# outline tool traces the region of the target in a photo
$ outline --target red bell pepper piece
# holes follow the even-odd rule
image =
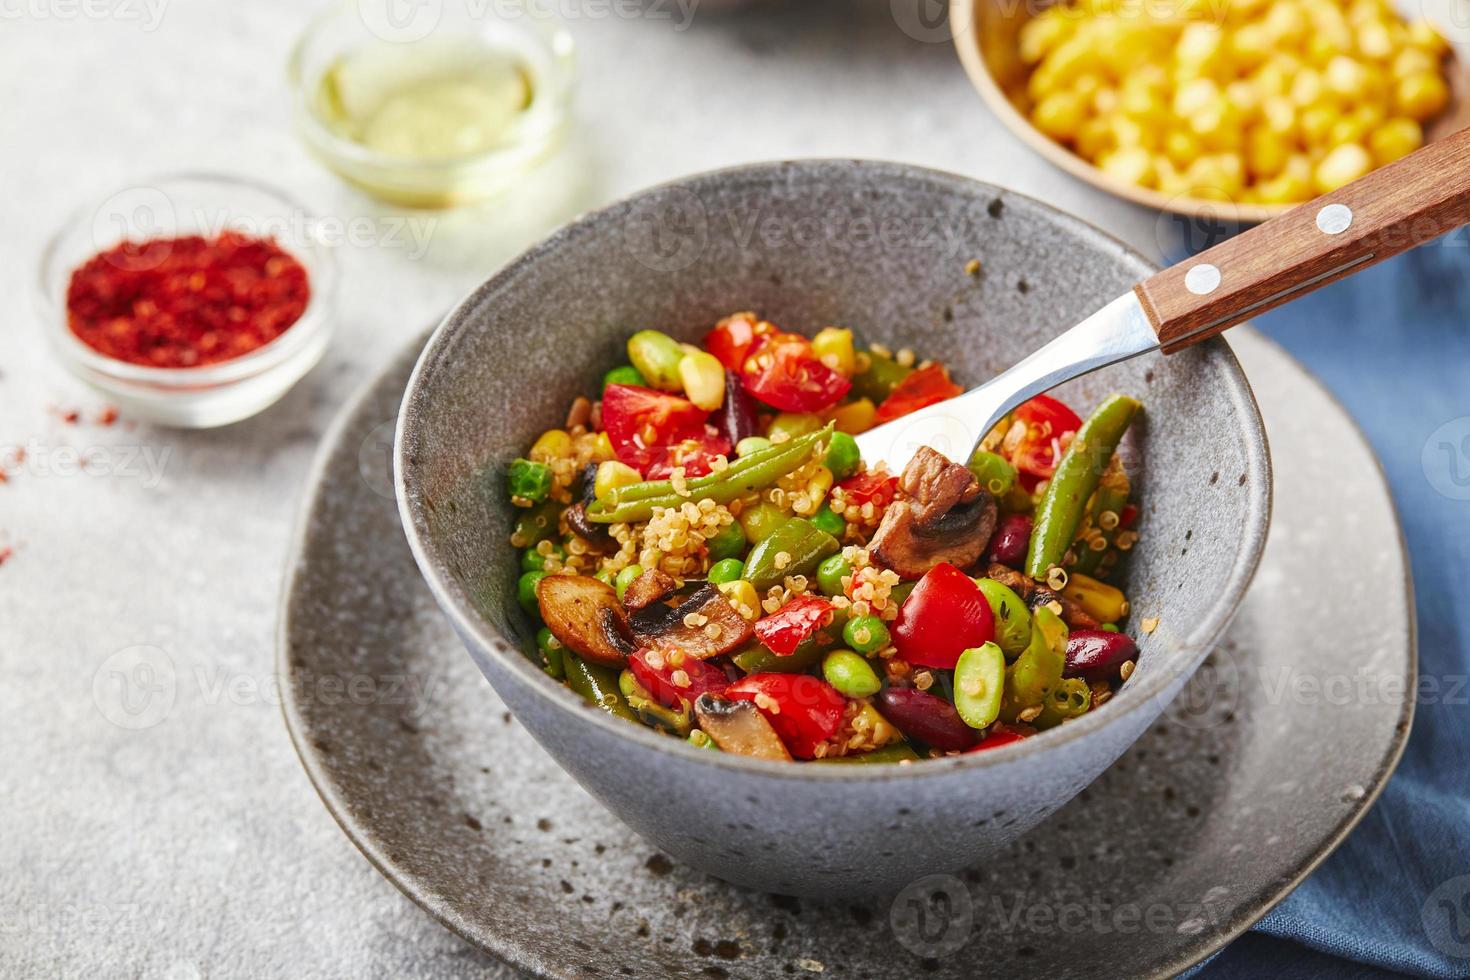
[[[756,324],[747,314],[735,314],[721,320],[705,337],[703,342],[706,350],[713,355],[728,369],[740,372],[757,337]]]
[[[759,338],[746,358],[742,370],[742,377],[746,390],[757,399],[782,411],[808,413],[823,410],[837,403],[851,389],[851,381],[829,368],[816,357],[808,340],[800,335],[777,333]]]
[[[942,364],[935,364],[910,372],[877,408],[875,420],[878,424],[890,421],[928,406],[958,396],[964,390],[949,378],[947,370]]]
[[[976,752],[1018,742],[1024,741],[1026,736],[1010,730],[995,730],[966,752]]]
[[[826,598],[809,594],[804,594],[792,600],[775,613],[758,620],[753,627],[754,633],[766,647],[779,656],[789,656],[794,653],[798,645],[822,627],[834,605]]]
[[[654,655],[659,667],[652,666],[648,659],[649,650],[640,649],[628,657],[628,666],[639,683],[664,705],[677,708],[681,700],[691,703],[706,691],[720,697],[730,682],[724,672],[712,664],[689,657],[677,668],[669,665],[661,654]],[[674,674],[681,670],[688,679],[688,687],[675,683]]]
[[[871,502],[877,507],[885,506],[896,494],[899,478],[884,471],[864,471],[835,485],[842,490],[846,501],[860,505]]]
[[[1011,456],[1011,462],[1022,474],[1031,478],[1023,483],[1031,490],[1039,480],[1048,479],[1054,474],[1059,460],[1057,449],[1063,436],[1081,429],[1082,420],[1067,405],[1047,395],[1037,395],[1014,409],[1014,418],[1026,424],[1026,433]]]
[[[892,637],[900,657],[912,664],[943,669],[952,669],[963,651],[994,640],[994,619],[989,603],[975,582],[952,564],[941,562],[923,576],[900,608],[892,630]]]
[[[837,690],[823,680],[807,674],[757,673],[729,685],[723,694],[727,699],[753,701],[795,757],[808,759],[814,758],[816,746],[832,737],[840,727],[846,700]]]

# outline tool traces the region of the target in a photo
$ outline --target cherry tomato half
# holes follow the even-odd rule
[[[875,420],[878,425],[898,418],[928,406],[958,396],[963,390],[949,378],[946,368],[941,364],[935,364],[914,371],[905,377],[878,407]]]
[[[602,425],[619,459],[647,474],[654,464],[679,465],[670,461],[670,448],[686,442],[695,443],[712,457],[717,452],[729,452],[727,441],[711,435],[705,423],[708,414],[684,398],[643,387],[613,384],[606,387],[602,402]],[[699,454],[689,450],[688,455],[698,460]],[[688,475],[702,475],[691,471],[686,466]]]
[[[792,600],[775,613],[758,620],[753,627],[754,633],[766,647],[779,656],[791,656],[799,644],[816,632],[823,624],[833,607],[828,599],[809,594],[804,594]]]
[[[860,505],[871,502],[877,507],[884,506],[896,494],[898,478],[885,472],[864,471],[835,485],[842,490],[846,501]]]
[[[1061,438],[1068,433],[1076,433],[1083,421],[1065,404],[1047,395],[1038,395],[1014,409],[1014,418],[1026,424],[1026,433],[1011,456],[1011,462],[1019,471],[1036,479],[1049,479],[1055,472],[1059,459],[1057,451]]]
[[[639,650],[628,657],[628,666],[639,683],[661,703],[669,707],[678,707],[681,699],[691,703],[702,694],[708,692],[718,696],[722,695],[729,682],[723,671],[711,664],[688,657],[677,669],[658,657],[660,667],[654,668],[647,659],[648,650]],[[682,671],[689,682],[687,687],[677,684],[673,678],[677,671]]]
[[[892,628],[892,637],[900,657],[912,664],[952,670],[962,652],[994,640],[994,616],[985,595],[970,577],[951,564],[941,562],[925,574],[902,605]]]
[[[746,390],[756,398],[768,405],[784,411],[805,413],[821,411],[837,403],[851,389],[851,381],[826,366],[816,357],[808,340],[798,334],[776,333],[759,338],[744,361],[742,376]]]
[[[840,726],[846,699],[828,683],[811,675],[767,672],[750,675],[728,686],[724,695],[729,700],[750,700],[755,703],[794,756],[807,759],[814,758],[816,746],[834,735]]]
[[[705,337],[703,343],[706,350],[717,358],[728,370],[740,371],[750,350],[757,338],[757,322],[749,314],[735,314],[721,320]]]

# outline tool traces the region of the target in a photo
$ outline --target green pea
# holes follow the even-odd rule
[[[562,658],[563,646],[560,641],[556,639],[549,629],[543,626],[536,634],[536,640],[538,649],[544,662],[544,669],[547,674],[560,680],[564,675],[564,667]]]
[[[793,438],[813,432],[823,427],[823,422],[819,415],[808,413],[796,413],[782,412],[775,416],[768,430],[768,436],[773,437],[781,433],[786,433],[789,437]]]
[[[1032,630],[1031,615],[1023,600],[1011,589],[1001,582],[988,578],[976,579],[977,584],[987,600],[993,613],[995,626],[995,641],[1008,660],[1013,660],[1023,652],[1031,641]]]
[[[517,458],[511,464],[508,471],[509,494],[514,498],[521,498],[538,503],[545,500],[550,492],[553,481],[551,468],[546,464],[532,461],[522,458]]]
[[[789,515],[772,504],[764,501],[742,511],[738,520],[748,542],[753,545],[763,540],[787,520]]]
[[[517,582],[518,600],[523,609],[529,614],[539,617],[539,605],[536,595],[536,584],[548,574],[544,571],[531,571],[523,574]]]
[[[817,580],[819,588],[825,595],[832,596],[842,595],[844,591],[841,579],[852,574],[851,563],[839,552],[822,561],[817,570]]]
[[[861,456],[855,439],[850,434],[838,431],[833,433],[829,442],[824,464],[832,473],[834,480],[843,480],[855,473]]]
[[[981,487],[986,490],[999,500],[1006,498],[1016,484],[1017,476],[1017,469],[999,454],[977,449],[968,462],[968,468]]]
[[[827,654],[822,663],[823,676],[829,684],[846,697],[855,698],[869,697],[881,690],[881,682],[874,670],[863,657],[849,650],[836,650]]]
[[[726,559],[737,558],[745,551],[746,543],[745,533],[739,523],[733,522],[724,527],[713,537],[706,542],[710,560],[717,563]]]
[[[626,343],[630,361],[651,387],[667,391],[682,391],[682,381],[678,370],[680,362],[686,353],[677,341],[667,335],[655,330],[641,330],[634,333]]]
[[[965,650],[956,661],[953,677],[953,703],[962,720],[973,729],[983,729],[994,723],[999,715],[1005,686],[1005,658],[1001,648],[995,642],[987,642],[980,647]]]
[[[832,511],[825,503],[810,520],[812,524],[821,530],[841,540],[845,533],[847,523],[844,518]]]
[[[744,571],[744,563],[736,558],[726,558],[715,563],[710,567],[707,577],[709,582],[717,585],[740,580]]]
[[[606,386],[614,384],[647,387],[647,381],[637,368],[630,365],[622,365],[607,372],[603,377],[602,388],[605,392]]]
[[[735,449],[737,457],[743,457],[769,448],[773,445],[768,438],[757,436],[751,436],[742,439],[736,444]]]
[[[843,628],[842,635],[844,642],[855,651],[862,654],[873,654],[886,647],[890,641],[889,629],[877,615],[865,615],[852,618]]]
[[[525,550],[521,559],[521,568],[523,572],[536,571],[543,571],[548,556],[541,553],[533,546]],[[565,560],[565,550],[559,545],[554,545],[551,550],[551,554],[561,560]]]
[[[643,566],[636,564],[632,564],[619,571],[613,581],[618,600],[622,599],[627,589],[644,571]]]

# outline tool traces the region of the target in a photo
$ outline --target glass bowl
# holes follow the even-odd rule
[[[444,0],[412,6],[395,5],[395,0],[340,0],[310,24],[291,53],[288,68],[296,127],[311,152],[349,183],[379,199],[411,207],[442,208],[484,199],[502,192],[551,153],[561,140],[569,113],[574,75],[573,41],[558,19],[535,0],[475,4],[467,0]],[[443,148],[433,156],[388,151],[345,134],[354,107],[375,114],[389,101],[399,102],[399,126],[424,125],[422,106],[408,110],[404,94],[433,74],[435,81],[452,85],[457,65],[468,75],[493,63],[515,79],[528,103],[497,135],[484,137],[462,153]],[[448,100],[474,90],[468,83],[445,95]],[[335,126],[328,113],[341,110]]]
[[[203,428],[227,424],[254,415],[279,399],[318,362],[326,349],[331,329],[330,309],[336,286],[336,259],[316,234],[316,219],[291,198],[259,183],[229,176],[189,173],[144,179],[72,214],[49,242],[41,258],[33,304],[53,350],[72,373],[108,398],[127,416],[176,427]],[[69,329],[66,296],[72,273],[88,259],[124,241],[197,235],[212,237],[227,229],[273,239],[304,266],[311,293],[302,316],[276,339],[240,357],[195,368],[161,368],[126,362],[104,355],[84,342]]]

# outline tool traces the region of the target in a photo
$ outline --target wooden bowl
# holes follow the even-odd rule
[[[1211,198],[1169,194],[1116,178],[1039,131],[1019,109],[1017,95],[1023,91],[1030,71],[1019,57],[1019,33],[1026,20],[1046,7],[1046,3],[1018,3],[1013,0],[950,0],[950,29],[963,66],[988,106],[1010,130],[1050,162],[1087,183],[1123,199],[1156,210],[1219,221],[1256,224],[1291,209],[1295,204],[1235,203]],[[1426,139],[1431,142],[1470,124],[1470,75],[1458,54],[1452,54],[1445,65],[1451,90],[1450,107],[1425,127]]]

